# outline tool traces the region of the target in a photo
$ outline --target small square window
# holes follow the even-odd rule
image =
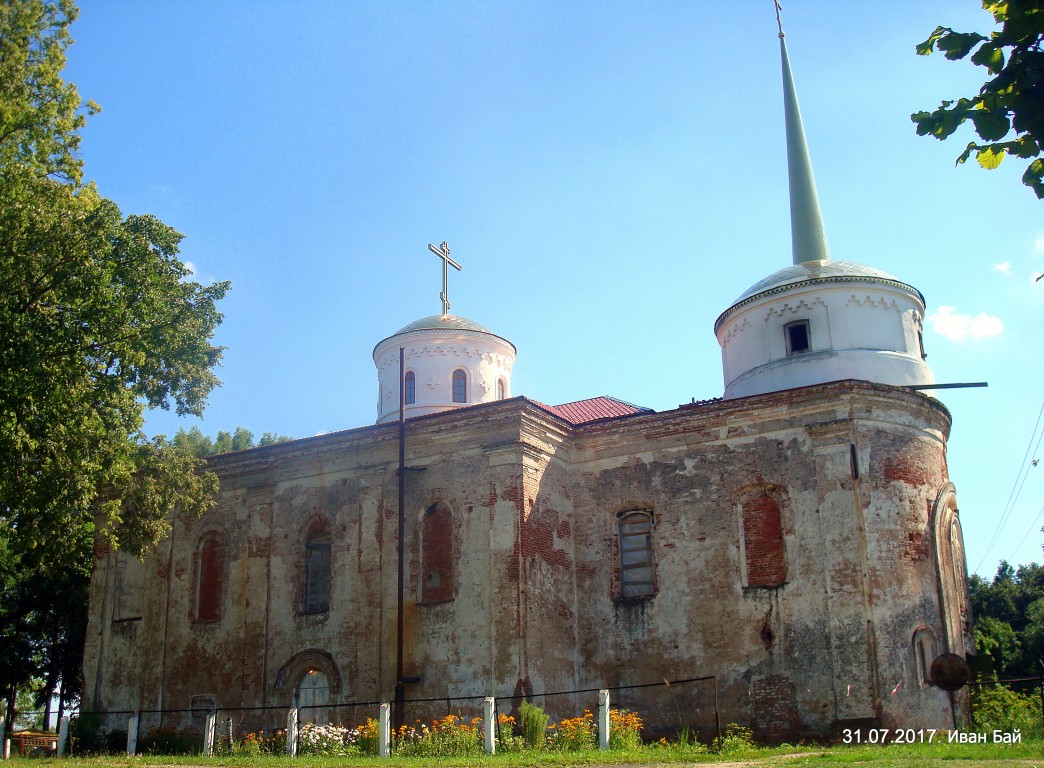
[[[806,353],[810,351],[810,333],[809,322],[806,320],[795,321],[784,326],[787,348],[787,355],[791,356]]]

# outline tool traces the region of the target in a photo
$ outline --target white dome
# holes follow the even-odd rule
[[[397,419],[399,411],[399,349],[404,349],[406,381],[406,417],[411,417],[458,408],[467,405],[504,399],[511,396],[511,372],[517,351],[513,344],[469,319],[447,314],[426,317],[409,324],[376,345],[372,356],[378,369],[379,391],[377,424]]]
[[[857,379],[895,385],[934,384],[933,374],[925,362],[921,332],[925,307],[923,297],[916,289],[879,270],[848,262],[823,260],[788,266],[753,285],[715,322],[715,333],[721,346],[726,399],[846,379]]]

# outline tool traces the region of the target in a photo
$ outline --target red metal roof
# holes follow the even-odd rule
[[[574,425],[582,424],[598,420],[631,415],[637,413],[651,413],[651,409],[638,406],[607,396],[601,396],[559,405],[551,406],[533,400],[537,405]]]

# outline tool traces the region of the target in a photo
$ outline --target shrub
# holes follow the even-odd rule
[[[541,749],[545,746],[548,717],[544,710],[531,704],[527,701],[523,701],[519,707],[519,715],[521,723],[522,735],[528,749]]]
[[[105,729],[101,727],[101,717],[90,713],[86,713],[72,718],[69,722],[69,741],[70,751],[74,754],[100,754],[107,751],[105,737]],[[126,732],[123,736],[124,750],[126,747]]]
[[[1040,699],[1035,695],[1021,694],[1002,684],[974,686],[971,695],[971,707],[973,724],[976,731],[989,733],[995,730],[1010,733],[1019,730],[1023,740],[1043,737],[1044,733],[1042,728]]]
[[[379,726],[377,720],[368,717],[365,724],[353,729],[353,735],[361,754],[369,756],[376,756],[379,752]]]
[[[168,755],[187,755],[202,752],[202,738],[200,734],[178,731],[171,727],[163,727],[149,730],[138,742],[138,751],[143,754]]]
[[[729,723],[726,727],[724,736],[715,739],[712,746],[712,751],[726,755],[751,752],[755,746],[751,729],[734,723]]]
[[[641,732],[643,725],[643,721],[637,713],[627,710],[610,709],[609,714],[610,727],[609,732],[609,748],[614,749],[636,749],[642,745]]]
[[[496,723],[496,748],[498,752],[519,752],[525,749],[526,747],[523,737],[515,735],[516,719],[512,716],[500,713],[498,715]]]
[[[409,757],[429,757],[460,756],[483,753],[483,746],[480,732],[481,718],[474,718],[469,722],[454,714],[448,714],[442,719],[432,722],[431,726],[423,725],[416,727],[403,725],[393,736],[394,751],[398,755]]]
[[[590,749],[594,747],[596,742],[594,719],[593,715],[589,710],[585,710],[584,714],[580,717],[564,719],[550,726],[551,733],[548,737],[548,746],[552,749],[565,751]]]
[[[298,750],[300,754],[326,755],[333,756],[355,756],[361,753],[358,744],[358,729],[350,729],[334,725],[321,725],[309,723],[300,728],[298,742]]]

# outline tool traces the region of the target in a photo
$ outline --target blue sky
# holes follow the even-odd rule
[[[66,76],[104,110],[88,122],[82,146],[87,175],[127,213],[152,213],[185,234],[181,252],[201,281],[232,280],[216,342],[228,348],[203,422],[159,414],[148,420],[153,435],[199,424],[210,435],[239,426],[302,437],[372,423],[377,413],[373,345],[414,319],[440,311],[441,268],[426,244],[447,241],[464,271],[451,274],[451,311],[479,322],[518,346],[512,392],[553,404],[605,394],[659,410],[722,394],[720,355],[712,323],[748,286],[791,261],[779,50],[772,2],[262,2],[87,2],[74,28]],[[914,46],[940,24],[963,30],[988,30],[992,21],[975,0],[856,3],[785,0],[783,17],[832,256],[881,268],[920,289],[929,303],[925,346],[939,382],[989,381],[989,388],[940,392],[954,419],[948,462],[958,493],[970,569],[992,576],[998,561],[1041,562],[1044,486],[1038,417],[1044,402],[1044,280],[1044,206],[1019,181],[1023,163],[1007,161],[994,173],[953,163],[970,136],[962,133],[945,142],[916,136],[909,114],[976,91],[982,71],[967,63],[914,55]]]

